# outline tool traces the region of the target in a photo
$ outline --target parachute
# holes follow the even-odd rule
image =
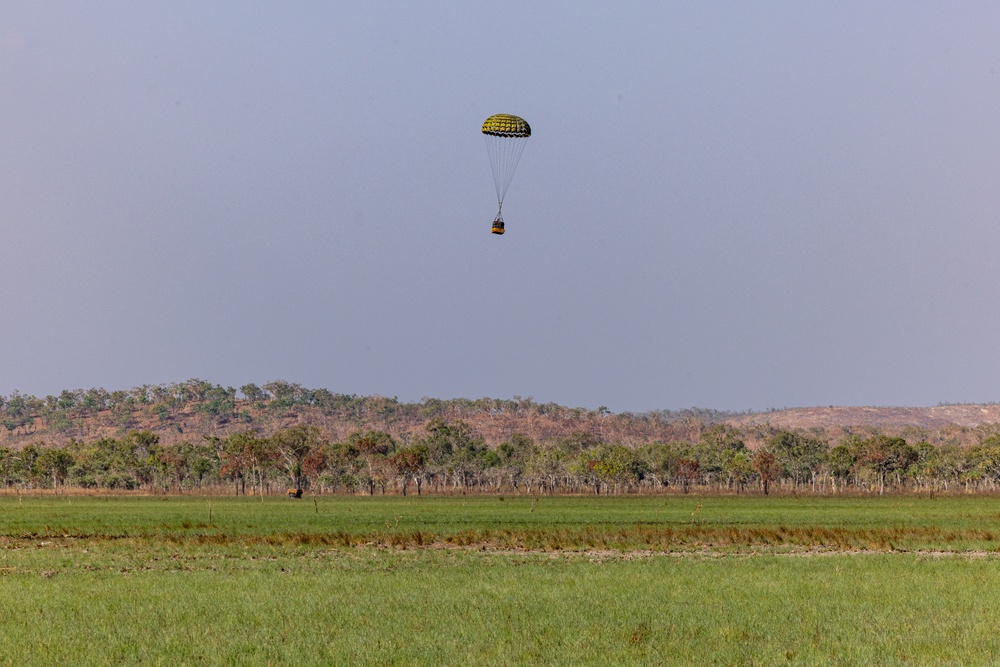
[[[486,119],[481,127],[483,133],[496,187],[498,202],[498,212],[492,226],[492,233],[504,234],[504,223],[502,217],[502,206],[505,194],[510,184],[526,142],[531,133],[530,125],[523,119],[517,116],[506,114],[496,114]]]

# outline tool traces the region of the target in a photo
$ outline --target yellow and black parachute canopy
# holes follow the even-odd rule
[[[517,116],[508,114],[496,114],[486,119],[482,126],[482,133],[488,135],[504,137],[528,137],[532,134],[529,124],[523,119]]]

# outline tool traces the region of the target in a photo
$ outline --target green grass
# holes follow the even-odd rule
[[[196,498],[0,498],[0,664],[493,665],[894,665],[994,664],[1000,648],[999,556],[1000,500],[982,497],[849,499],[741,498],[541,498],[533,508],[530,498],[323,498],[316,501],[215,499]],[[836,546],[829,536],[838,535],[851,544]]]
[[[783,498],[747,497],[544,497],[536,500],[526,497],[328,497],[295,501],[277,497],[261,501],[250,498],[161,497],[0,497],[0,538],[142,539],[190,544],[222,544],[258,541],[323,546],[379,545],[401,547],[423,547],[434,544],[477,546],[505,549],[560,550],[614,549],[618,550],[769,549],[994,551],[1000,548],[1000,498],[988,497]]]

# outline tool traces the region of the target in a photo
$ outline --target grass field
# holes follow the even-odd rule
[[[511,497],[266,499],[0,496],[0,664],[144,664],[655,665],[995,664],[1000,646],[995,630],[1000,616],[1000,499],[979,497],[807,498],[716,497],[542,498]]]

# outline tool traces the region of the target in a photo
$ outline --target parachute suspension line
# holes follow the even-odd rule
[[[505,189],[503,183],[505,176],[505,149],[508,142],[501,137],[486,135],[484,136],[491,163],[491,167],[495,182],[495,186],[498,202],[502,201]]]
[[[497,141],[497,137],[488,135],[484,135],[484,141],[486,146],[492,173],[494,176],[495,185],[498,202],[501,200],[501,194],[500,175],[501,171],[500,166],[501,162],[500,155],[500,148]]]
[[[502,203],[507,190],[510,185],[526,143],[526,138],[493,136],[489,135],[484,135],[488,153],[495,180],[495,184],[498,203]]]
[[[513,178],[515,172],[522,152],[526,144],[526,139],[518,139],[507,143],[509,144],[508,153],[506,157],[506,164],[509,164],[504,186],[504,195]]]

